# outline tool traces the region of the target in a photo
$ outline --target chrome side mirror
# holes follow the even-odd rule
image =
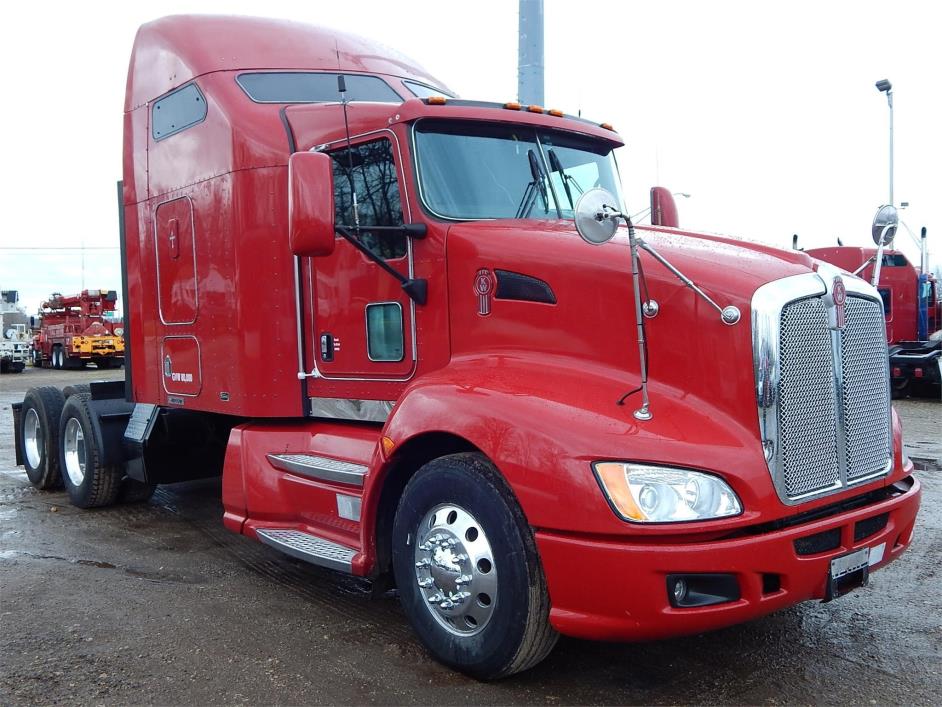
[[[580,236],[587,242],[594,245],[600,245],[610,240],[616,233],[618,226],[618,222],[622,217],[614,196],[606,190],[601,188],[592,188],[583,193],[578,200],[575,207],[575,226]]]
[[[880,207],[874,218],[872,228],[872,235],[874,242],[878,246],[886,246],[890,245],[895,237],[898,224],[898,213],[896,208],[891,205],[885,205]]]

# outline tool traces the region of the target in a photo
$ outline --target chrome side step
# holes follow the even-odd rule
[[[352,573],[352,560],[357,551],[353,549],[300,531],[285,529],[256,529],[256,533],[260,541],[296,558],[321,566],[348,573]]]
[[[365,477],[368,471],[368,467],[350,462],[309,454],[270,454],[266,456],[270,463],[276,468],[313,479],[346,484],[363,487]]]

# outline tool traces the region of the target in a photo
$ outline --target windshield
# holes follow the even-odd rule
[[[416,125],[415,138],[420,190],[426,207],[436,215],[459,220],[507,218],[573,218],[574,206],[582,192],[594,187],[602,187],[613,193],[621,205],[621,193],[611,146],[599,140],[550,131],[538,131],[532,127],[483,123],[425,120]]]

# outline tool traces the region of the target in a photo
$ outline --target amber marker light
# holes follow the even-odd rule
[[[447,101],[446,97],[442,96],[430,96],[427,100],[428,105],[445,105]]]
[[[541,114],[544,113],[544,107],[537,105],[527,105],[527,111],[533,113],[537,113]]]
[[[555,117],[564,117],[564,116],[563,112],[557,109],[551,109],[547,111],[547,115],[548,114]]]
[[[600,127],[607,130],[614,131],[614,127],[609,123],[602,123],[601,122]]]
[[[629,519],[641,521],[647,518],[635,502],[627,482],[624,463],[601,462],[594,465],[595,470],[599,477],[608,498],[622,516]]]
[[[504,109],[515,110],[520,110],[522,106],[519,102],[508,102],[503,105]]]
[[[388,458],[391,454],[395,447],[395,443],[390,437],[384,436],[381,439],[381,447],[383,454],[384,458]]]

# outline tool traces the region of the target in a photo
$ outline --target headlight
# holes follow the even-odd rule
[[[659,523],[703,520],[739,515],[742,511],[742,506],[734,491],[721,479],[712,475],[695,471],[623,462],[596,462],[593,468],[603,490],[615,511],[625,520],[634,522]]]

